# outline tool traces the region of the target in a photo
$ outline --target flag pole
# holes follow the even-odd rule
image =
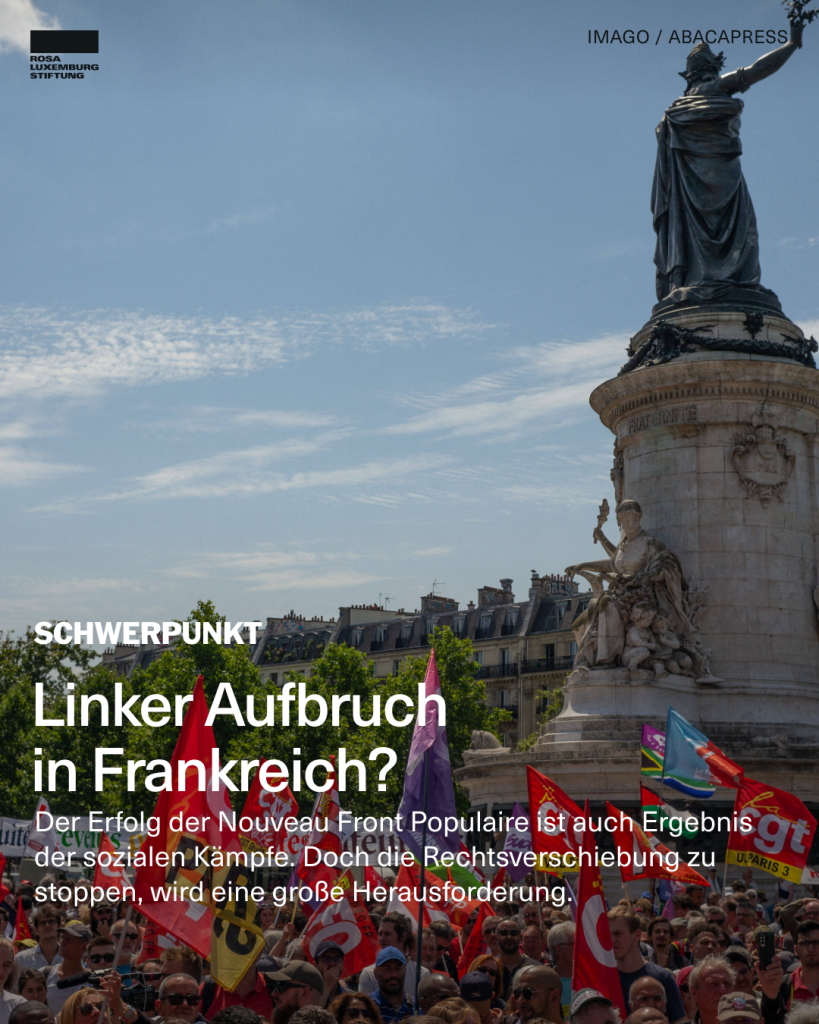
[[[123,925],[116,948],[113,969],[113,973],[116,973],[121,953],[126,935],[131,919],[133,908],[133,904],[129,903]],[[99,1020],[105,1021],[109,1001],[107,992],[103,994],[103,1001],[100,1009]],[[112,919],[112,927],[115,922]]]
[[[428,758],[429,750],[424,750],[423,761],[424,782],[423,787],[423,817],[420,872],[420,885],[417,939],[415,989],[413,1006],[415,1016],[420,1015],[419,990],[420,974],[421,970],[423,918],[425,887],[425,853],[427,829],[428,768]]]

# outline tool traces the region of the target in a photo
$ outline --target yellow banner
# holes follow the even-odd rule
[[[743,867],[757,868],[784,880],[800,883],[803,872],[803,868],[786,863],[749,851],[743,851],[727,850],[726,863]]]

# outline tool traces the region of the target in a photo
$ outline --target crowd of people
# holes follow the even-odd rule
[[[421,1024],[765,1024],[819,1024],[819,898],[807,897],[773,905],[746,874],[721,894],[692,884],[662,912],[650,892],[610,907],[608,917],[626,1020],[610,996],[594,988],[571,990],[576,926],[567,907],[557,909],[548,903],[496,903],[473,937],[479,910],[475,909],[459,931],[448,920],[434,920],[420,935],[420,968],[417,963],[417,923],[384,905],[368,904],[380,947],[373,963],[354,974],[345,971],[345,949],[330,936],[308,952],[302,938],[308,917],[299,907],[279,909],[263,901],[256,918],[266,946],[233,993],[212,979],[207,961],[186,946],[166,945],[155,958],[146,958],[146,920],[125,906],[36,903],[34,886],[22,881],[0,906],[0,1024],[390,1024],[411,1016]],[[12,940],[20,903],[26,915],[32,939]],[[468,940],[478,953],[464,962]]]

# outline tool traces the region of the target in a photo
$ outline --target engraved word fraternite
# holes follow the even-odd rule
[[[757,226],[754,210],[740,164],[741,144],[739,133],[743,101],[735,95],[779,70],[801,44],[803,22],[797,17],[791,21],[790,41],[749,66],[721,76],[724,54],[715,55],[705,43],[697,44],[687,58],[686,71],[680,73],[687,83],[685,94],[670,105],[657,129],[658,149],[652,193],[652,211],[657,240],[655,256],[657,297],[662,306],[706,303],[742,298],[780,310],[776,295],[761,285]]]

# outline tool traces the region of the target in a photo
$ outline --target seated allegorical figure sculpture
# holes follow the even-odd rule
[[[713,684],[719,681],[711,674],[706,653],[700,642],[699,621],[707,591],[689,586],[678,557],[641,528],[642,510],[637,501],[625,499],[617,506],[616,515],[622,537],[617,545],[612,544],[601,530],[608,504],[603,506],[593,535],[608,554],[607,558],[567,567],[566,575],[582,575],[592,586],[593,595],[588,607],[573,623],[578,649],[574,669],[628,668],[649,670],[656,678],[665,678],[669,673],[693,677],[700,684]]]

